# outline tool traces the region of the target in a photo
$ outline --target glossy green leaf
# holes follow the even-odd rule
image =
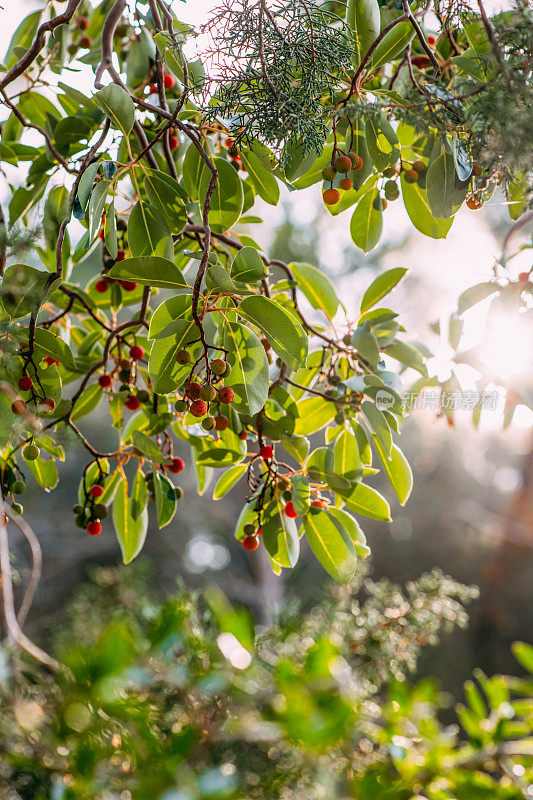
[[[350,229],[351,238],[356,245],[365,252],[368,252],[376,246],[381,236],[382,228],[382,211],[376,210],[373,206],[373,202],[378,195],[377,189],[373,189],[365,194],[358,203],[351,218]]]
[[[339,582],[347,581],[354,573],[356,566],[356,559],[355,548],[352,540],[340,522],[325,509],[314,513],[307,514],[303,521],[304,531],[310,546],[317,559],[331,576]]]
[[[158,525],[159,529],[161,529],[169,524],[172,520],[176,512],[177,506],[177,500],[174,489],[174,486],[167,476],[157,472],[154,472],[154,484]]]
[[[360,306],[360,312],[364,313],[378,302],[397,286],[407,272],[407,268],[393,268],[379,275],[370,285],[364,294]]]
[[[133,102],[126,91],[121,87],[115,84],[111,84],[99,90],[93,98],[111,121],[113,127],[117,128],[127,135],[130,133],[133,127],[135,114],[135,107]]]
[[[135,519],[132,514],[131,501],[128,495],[128,481],[124,474],[118,484],[112,510],[112,517],[115,530],[122,553],[124,563],[128,564],[141,552],[146,536],[148,524],[148,514],[146,509]]]
[[[109,277],[121,280],[135,281],[144,285],[176,290],[185,287],[189,288],[179,267],[173,262],[168,259],[158,256],[142,256],[144,257],[129,258],[115,264],[108,273]]]
[[[373,440],[384,469],[397,496],[402,506],[407,502],[413,486],[413,477],[411,468],[403,453],[397,445],[393,443],[390,457],[388,457],[381,443],[377,437],[373,435]]]
[[[284,504],[277,494],[272,502],[266,506],[263,513],[262,530],[262,539],[271,559],[282,567],[294,567],[298,560],[300,551],[298,532],[294,519],[287,517],[283,512]]]
[[[251,150],[244,148],[240,152],[241,158],[244,166],[249,175],[256,192],[263,200],[271,205],[277,205],[279,200],[280,192],[279,184],[274,176]]]
[[[224,346],[228,352],[228,362],[232,369],[224,379],[225,385],[234,389],[238,406],[251,415],[258,413],[265,405],[268,395],[268,363],[264,348],[257,336],[248,328],[241,324],[224,321],[222,327]]]
[[[353,58],[352,56],[353,68],[357,68],[366,54],[371,45],[377,37],[380,31],[380,14],[378,0],[349,0],[346,15],[346,21],[348,25],[354,33]]]
[[[238,307],[238,314],[256,325],[264,334],[280,358],[293,368],[298,368],[307,356],[308,341],[304,330],[295,317],[287,310],[273,300],[263,296],[256,295],[245,298]]]
[[[347,508],[357,514],[374,519],[385,521],[391,521],[390,509],[389,505],[383,496],[373,488],[365,484],[361,483],[356,485],[354,489],[347,493],[342,492],[340,493]]]
[[[265,278],[267,274],[267,270],[263,261],[257,250],[253,247],[249,246],[244,246],[236,255],[231,266],[231,276],[234,280],[246,283],[255,283]]]
[[[245,473],[247,469],[247,464],[238,464],[229,468],[221,475],[214,488],[213,493],[213,500],[218,500],[225,496],[241,478]]]
[[[242,212],[244,197],[242,183],[236,171],[225,159],[215,157],[214,162],[218,175],[210,202],[209,221],[212,230],[216,233],[224,233],[235,224]],[[211,176],[211,171],[204,167],[200,176],[199,196],[201,205],[207,192]]]
[[[434,218],[428,201],[426,189],[421,188],[417,183],[409,183],[405,181],[403,172],[401,178],[402,195],[405,208],[412,223],[420,232],[429,237],[436,239],[445,238],[453,222],[452,218],[448,219]]]
[[[313,265],[301,262],[292,262],[289,266],[297,281],[300,288],[313,308],[323,310],[328,318],[332,319],[335,315],[337,311],[339,303],[333,284],[329,277],[322,271]]]

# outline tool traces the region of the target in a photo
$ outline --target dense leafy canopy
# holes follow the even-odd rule
[[[387,203],[401,199],[415,228],[430,238],[445,237],[461,204],[478,209],[500,184],[508,196],[511,217],[520,225],[529,197],[527,137],[512,149],[506,127],[520,124],[502,108],[511,87],[519,99],[529,97],[531,12],[522,2],[489,20],[480,2],[476,12],[464,4],[379,3],[375,0],[352,0],[348,3],[224,3],[203,31],[210,43],[199,60],[184,55],[195,34],[160,0],[151,0],[131,16],[124,0],[71,0],[57,16],[54,5],[30,14],[18,27],[5,58],[0,87],[4,112],[0,148],[5,163],[27,169],[25,184],[12,187],[2,246],[0,397],[1,489],[15,515],[22,510],[17,498],[29,470],[45,492],[55,488],[64,432],[73,432],[89,455],[74,511],[77,526],[96,536],[110,510],[125,563],[141,552],[147,530],[149,500],[153,500],[161,529],[173,520],[182,492],[170,479],[184,467],[173,451],[176,438],[189,444],[200,493],[213,482],[216,500],[242,480],[250,491],[234,533],[250,551],[263,542],[275,573],[296,564],[302,535],[326,570],[338,580],[348,579],[368,550],[358,517],[390,519],[389,502],[366,481],[381,468],[402,505],[413,487],[411,469],[394,438],[404,415],[399,372],[413,368],[427,385],[426,349],[410,341],[387,297],[407,271],[398,267],[379,275],[363,294],[358,318],[349,318],[331,280],[312,264],[271,260],[242,225],[258,222],[250,213],[257,198],[275,206],[283,184],[294,192],[314,185],[332,216],[349,210],[351,239],[366,253],[378,244]],[[518,282],[501,279],[463,296],[449,342],[460,340],[461,313],[490,292],[527,309],[532,287],[527,275]],[[106,406],[114,435],[108,452],[99,450],[80,429],[84,417]],[[94,69],[94,91],[85,94],[74,86],[79,69]]]

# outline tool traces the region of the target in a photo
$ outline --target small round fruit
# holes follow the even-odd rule
[[[330,206],[335,205],[339,202],[340,198],[340,193],[337,189],[331,188],[323,191],[323,200],[325,204]]]
[[[73,506],[73,512],[76,516],[77,515],[83,514],[84,510],[84,508],[81,504],[77,504]]]
[[[414,169],[410,169],[404,172],[404,178],[407,183],[416,183],[416,180],[417,182],[419,176],[418,172]]]
[[[123,369],[119,370],[118,375],[119,380],[123,383],[128,383],[130,380],[131,374],[129,369]]]
[[[12,493],[15,494],[20,495],[24,493],[26,489],[26,485],[23,481],[19,480],[17,480],[12,484],[11,489]]]
[[[178,364],[182,365],[186,365],[190,363],[192,358],[190,352],[185,349],[180,349],[176,354],[176,360]]]
[[[350,178],[346,177],[342,179],[341,179],[339,183],[339,185],[341,189],[346,191],[352,189],[353,185],[353,181]]]
[[[149,94],[157,94],[158,92],[158,88],[156,84],[155,83],[151,83],[149,87]]]
[[[223,431],[227,429],[229,425],[229,421],[227,417],[223,415],[219,415],[214,418],[215,428],[218,431]]]
[[[399,189],[395,181],[386,181],[384,188],[384,193],[387,200],[392,201],[396,200],[399,196]]]
[[[523,272],[519,274],[518,279],[520,283],[529,283],[530,273],[526,272]]]
[[[352,163],[352,171],[360,171],[362,168],[364,163],[362,157],[355,152],[350,150],[349,156]]]
[[[93,511],[95,515],[96,515],[98,519],[105,519],[108,515],[108,509],[106,505],[100,503],[95,505]]]
[[[142,389],[137,392],[137,396],[138,400],[142,403],[146,403],[150,401],[151,397],[150,393],[147,389]]]
[[[258,538],[254,535],[247,535],[243,538],[242,543],[244,549],[250,552],[255,550],[258,548],[259,544]]]
[[[99,293],[104,293],[108,291],[109,285],[108,281],[104,279],[100,279],[96,281],[95,286],[95,290]]]
[[[91,37],[87,36],[82,36],[79,40],[78,44],[80,48],[86,49],[90,49],[92,46],[92,41]]]
[[[324,181],[332,182],[336,178],[337,172],[335,168],[331,165],[327,165],[329,166],[324,167],[321,174]]]
[[[133,361],[137,361],[143,358],[145,353],[144,349],[140,345],[135,345],[130,348],[129,355]]]
[[[32,461],[37,459],[40,454],[40,450],[38,446],[34,444],[28,444],[24,449],[22,454],[24,458],[28,461]]]
[[[170,150],[174,150],[178,148],[180,143],[179,139],[176,135],[172,135],[170,136],[169,137],[169,144]]]
[[[192,400],[198,400],[200,396],[200,391],[201,387],[199,383],[194,382],[190,382],[187,386],[186,391],[187,396]]]
[[[384,202],[380,196],[376,196],[373,201],[372,203],[374,210],[378,211],[382,211],[384,206],[383,207]]]
[[[397,173],[397,168],[393,166],[394,167],[389,167],[384,170],[383,171],[383,176],[389,178],[393,178]]]
[[[92,536],[96,536],[100,534],[102,530],[102,526],[100,520],[93,520],[87,524],[87,532]]]
[[[428,43],[430,47],[434,47],[436,43],[436,37],[432,35],[428,35],[427,38],[427,43]]]
[[[112,384],[112,378],[110,374],[104,373],[103,375],[99,376],[98,381],[99,384],[101,388],[109,388]]]
[[[11,408],[12,413],[16,415],[22,415],[26,412],[27,408],[26,403],[21,399],[17,399],[12,403]]]
[[[101,497],[104,491],[102,486],[96,484],[91,487],[89,491],[90,491],[90,493],[93,498],[97,498]]]
[[[11,505],[11,510],[14,514],[18,516],[22,514],[23,512],[23,507],[20,503],[13,502]]]
[[[89,21],[87,17],[81,16],[77,21],[77,26],[78,30],[86,31],[89,27]]]
[[[83,529],[86,527],[86,520],[84,514],[80,514],[76,516],[74,521],[76,526]]]
[[[350,158],[346,155],[343,154],[336,157],[333,162],[333,166],[337,172],[345,174],[353,168],[352,162]]]
[[[209,402],[215,399],[217,395],[217,391],[213,385],[206,384],[201,387],[200,392],[200,399],[205,400],[203,401]]]
[[[134,411],[139,409],[141,404],[137,397],[134,395],[130,395],[128,399],[125,403],[126,408],[130,410]]]
[[[121,287],[126,291],[132,291],[136,289],[137,287],[137,283],[133,281],[123,280],[121,280],[120,283]]]
[[[131,366],[130,360],[126,359],[121,359],[118,363],[118,367],[122,370],[129,370]]]
[[[299,515],[298,514],[294,508],[292,501],[289,501],[285,506],[284,511],[285,515],[290,518],[295,518]]]
[[[248,435],[246,430],[242,430],[238,435],[240,440],[244,441],[247,440]]]
[[[421,160],[418,160],[413,163],[412,168],[417,171],[417,172],[419,176],[427,171],[427,167],[425,163]]]
[[[266,460],[272,458],[273,456],[273,447],[269,445],[265,445],[260,448],[260,449],[259,453],[262,458]]]
[[[283,491],[282,496],[283,499],[287,502],[288,502],[291,500],[292,496],[291,490],[287,488],[287,489]]]
[[[266,353],[267,352],[271,349],[271,346],[269,342],[266,338],[262,338],[260,341]]]
[[[481,207],[481,203],[478,195],[474,194],[469,198],[467,199],[466,204],[468,208],[472,210],[476,210],[480,208]]]
[[[349,346],[351,343],[351,335],[352,334],[348,333],[344,335],[342,340],[344,345]]]
[[[226,362],[222,359],[218,358],[211,361],[210,366],[211,371],[216,375],[221,377],[225,373],[226,369]]]
[[[183,459],[179,457],[174,457],[171,464],[167,465],[166,469],[173,474],[177,474],[183,471],[185,465]]]
[[[59,366],[59,362],[48,356],[45,357],[45,364],[46,362],[47,366],[51,366],[54,365]]]
[[[201,424],[204,430],[209,431],[213,430],[215,427],[215,421],[213,417],[211,416],[207,416],[202,420]]]
[[[246,535],[253,535],[255,532],[255,525],[252,523],[245,523],[243,527],[243,533]]]
[[[202,400],[195,400],[191,405],[189,410],[192,416],[199,418],[204,417],[207,413],[207,404]]]
[[[183,491],[181,487],[177,486],[175,487],[174,488],[174,493],[177,500],[181,499],[183,496]]]
[[[167,89],[171,89],[173,88],[175,84],[175,80],[173,76],[169,74],[165,74],[163,79],[164,87]]]
[[[33,387],[33,382],[30,377],[25,375],[20,378],[18,382],[18,388],[22,391],[28,391]]]
[[[311,502],[311,507],[319,508],[322,509],[324,508],[325,504],[323,500],[316,499]]]
[[[179,413],[183,413],[188,410],[188,405],[186,401],[182,399],[178,399],[175,403],[174,407],[176,412]]]
[[[235,395],[234,390],[229,387],[223,387],[218,390],[218,399],[221,403],[225,404],[229,404],[233,402]]]

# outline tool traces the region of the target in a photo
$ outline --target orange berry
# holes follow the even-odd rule
[[[331,206],[335,205],[339,202],[340,198],[340,193],[337,189],[331,188],[324,191],[323,196],[323,200],[325,204]]]

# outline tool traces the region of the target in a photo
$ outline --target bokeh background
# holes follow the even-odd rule
[[[530,601],[533,572],[533,414],[521,406],[509,428],[502,430],[503,394],[496,410],[486,413],[477,431],[467,411],[458,411],[454,428],[432,410],[415,410],[404,426],[401,444],[414,469],[415,489],[405,509],[392,502],[394,521],[390,524],[360,520],[373,553],[369,567],[372,575],[403,583],[435,565],[465,583],[479,585],[480,597],[472,606],[470,628],[447,637],[437,650],[426,651],[420,670],[440,677],[444,687],[456,695],[475,665],[489,673],[515,669],[509,646],[515,639],[531,639],[533,608]],[[457,298],[466,287],[489,278],[510,221],[502,195],[498,195],[480,212],[461,210],[446,240],[432,241],[414,231],[401,207],[391,202],[385,216],[382,244],[366,257],[349,240],[349,211],[333,220],[323,209],[316,187],[292,195],[284,189],[280,208],[258,205],[255,210],[267,224],[250,227],[250,233],[273,257],[314,263],[326,271],[340,289],[339,295],[354,315],[362,291],[379,270],[396,266],[410,266],[409,274],[393,298],[411,338],[426,343],[436,354],[434,367],[445,374],[448,350],[430,330],[430,322],[447,319],[456,308]],[[260,553],[246,554],[233,538],[233,527],[244,498],[244,488],[215,503],[211,497],[212,486],[199,498],[190,467],[180,477],[185,496],[172,523],[160,533],[152,522],[142,558],[150,563],[154,585],[162,595],[172,591],[179,577],[193,587],[215,582],[233,599],[250,605],[259,621],[269,621],[277,608],[298,597],[306,606],[316,601],[329,579],[307,549],[296,569],[276,579]],[[43,578],[27,624],[28,634],[44,643],[61,624],[67,600],[94,565],[117,565],[121,555],[110,523],[105,524],[103,534],[95,540],[75,527],[71,510],[85,458],[83,451],[67,444],[67,460],[59,466],[60,486],[47,496],[30,485],[24,499],[25,516],[38,534],[43,550]],[[484,360],[504,374],[512,355],[513,381],[531,380],[532,333],[522,341],[505,329]],[[4,0],[0,13],[0,51],[4,53],[11,34],[23,17],[43,3]],[[174,3],[175,14],[194,25],[199,24],[213,4],[208,0]],[[104,410],[84,420],[83,429],[97,441],[110,441]],[[6,203],[9,183],[22,184],[24,173],[4,164],[0,178],[0,203]],[[466,325],[467,344],[482,338],[483,318],[475,314]],[[14,555],[23,575],[29,566],[24,544],[13,536]],[[90,92],[91,72],[72,74],[72,85]],[[529,268],[527,251],[511,265],[513,274]],[[97,254],[82,267],[85,278],[99,270]],[[187,452],[180,453],[190,465]]]

